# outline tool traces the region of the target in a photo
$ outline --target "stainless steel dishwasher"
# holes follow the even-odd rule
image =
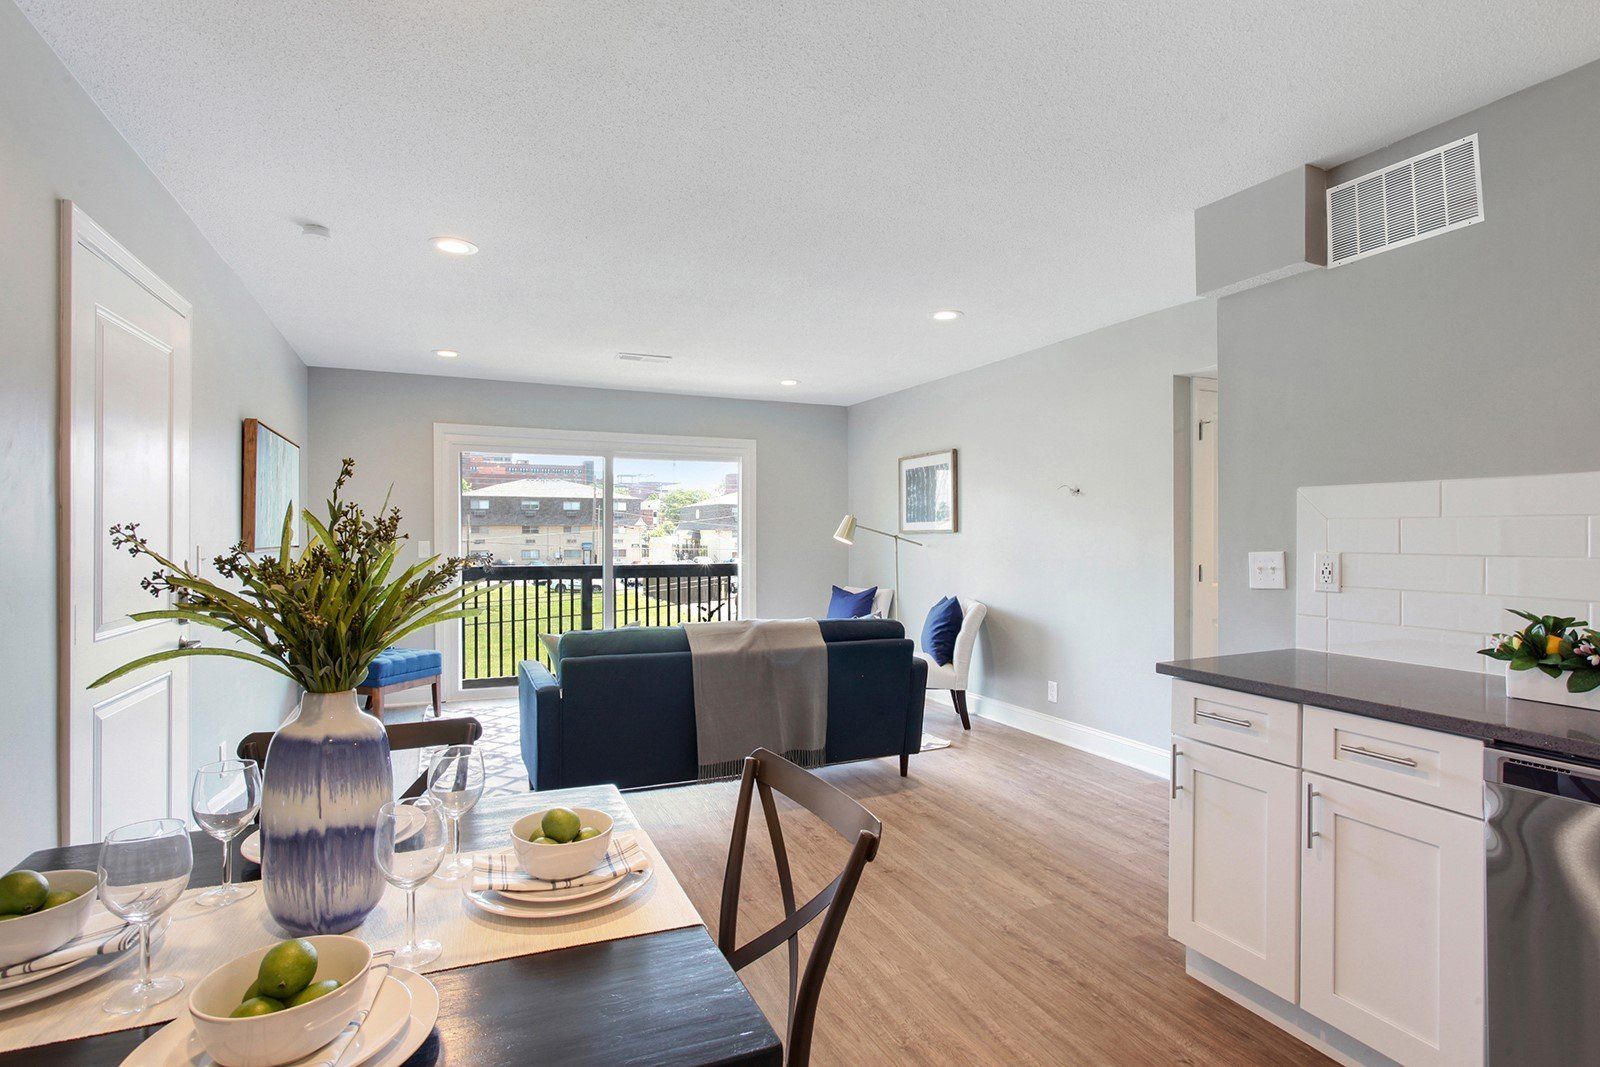
[[[1490,1064],[1536,1067],[1600,1062],[1600,850],[1600,765],[1531,750],[1492,746],[1485,757],[1487,857],[1487,1044]]]

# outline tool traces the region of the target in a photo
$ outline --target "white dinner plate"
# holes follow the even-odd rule
[[[44,973],[35,980],[12,987],[0,993],[0,1012],[31,1003],[83,984],[103,974],[137,953],[124,950],[120,953],[89,957],[77,964],[64,966]]]
[[[366,1067],[401,1067],[423,1044],[432,1032],[439,1016],[440,1002],[438,991],[428,979],[408,969],[394,968],[391,975],[405,984],[411,996],[411,1008],[406,1027],[384,1048],[376,1050]]]
[[[581,914],[607,907],[630,897],[649,883],[653,874],[652,867],[640,873],[631,873],[618,882],[610,884],[607,893],[569,902],[546,903],[530,902],[526,896],[515,897],[493,891],[474,891],[468,888],[465,895],[473,905],[486,912],[515,919],[551,919]]]
[[[616,887],[621,881],[630,876],[632,872],[627,872],[618,878],[605,882],[557,890],[517,891],[509,890],[494,890],[497,894],[521,902],[551,904],[568,902],[583,899],[605,893]]]
[[[401,805],[400,810],[409,821],[405,826],[401,827],[396,839],[402,841],[412,837],[424,827],[426,815],[414,805]],[[239,852],[242,858],[259,865],[261,861],[259,830],[253,829],[240,839]]]
[[[383,985],[366,1021],[345,1053],[342,1067],[351,1067],[371,1061],[378,1053],[386,1051],[408,1029],[414,1011],[410,987],[401,976],[411,973],[397,969],[382,979]],[[123,1063],[123,1067],[156,1067],[161,1064],[176,1067],[210,1067],[216,1063],[205,1051],[190,1015],[185,1012],[139,1046]],[[323,1059],[323,1051],[319,1049],[285,1066],[316,1064]]]

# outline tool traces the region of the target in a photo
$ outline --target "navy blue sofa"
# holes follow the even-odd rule
[[[518,670],[522,753],[534,790],[612,783],[624,788],[695,781],[698,769],[693,675],[688,640],[681,626],[570,632],[561,636],[553,673],[537,660],[522,661]],[[927,670],[899,622],[879,619],[819,620],[828,658],[828,690],[826,760],[830,763],[899,755],[902,776],[907,773],[909,755],[920,749]]]

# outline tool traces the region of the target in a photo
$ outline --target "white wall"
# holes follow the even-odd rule
[[[355,499],[376,508],[390,488],[404,516],[403,529],[416,538],[433,538],[433,423],[438,422],[562,430],[645,433],[754,439],[757,444],[757,582],[760,614],[770,617],[816,615],[826,607],[830,583],[843,581],[847,564],[845,550],[830,537],[846,507],[846,409],[835,407],[315,368],[311,369],[310,410],[312,447],[308,501],[319,507],[345,456],[356,459]]]
[[[7,686],[0,712],[0,777],[20,816],[0,824],[0,861],[9,865],[33,849],[56,843],[55,455],[56,431],[57,197],[73,200],[193,304],[192,533],[208,556],[239,538],[240,419],[254,415],[301,442],[306,432],[306,369],[239,281],[11,3],[0,0],[0,264],[0,337],[5,338],[0,393],[0,631],[6,635]],[[231,747],[248,731],[272,727],[293,699],[288,683],[250,665],[200,660],[192,672],[191,760],[212,759],[218,742]]]
[[[1515,477],[1311,487],[1297,493],[1296,647],[1495,674],[1504,671],[1501,663],[1476,654],[1494,633],[1509,632],[1525,624],[1507,609],[1593,620],[1600,614],[1600,472]],[[1339,553],[1343,580],[1337,594],[1315,591],[1312,554],[1324,550]]]
[[[892,529],[896,520],[897,459],[906,455],[952,447],[959,449],[960,532],[918,536],[927,546],[902,549],[901,616],[916,636],[931,604],[945,594],[981,599],[991,609],[978,649],[974,693],[1153,745],[1164,745],[1169,732],[1169,688],[1152,667],[1174,653],[1174,376],[1207,369],[1216,359],[1215,304],[1199,300],[858,405],[849,411],[850,506],[863,523]],[[892,584],[892,557],[887,540],[862,533],[850,554],[854,584]],[[1046,703],[1046,679],[1059,680],[1060,703]],[[1079,497],[1057,487],[1065,482],[1083,487]]]

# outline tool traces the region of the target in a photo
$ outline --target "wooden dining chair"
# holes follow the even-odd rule
[[[875,858],[882,835],[882,822],[863,806],[826,781],[765,748],[755,750],[744,762],[719,915],[718,948],[737,972],[787,941],[789,950],[789,1003],[785,1061],[788,1067],[804,1067],[808,1064],[816,1012],[825,975],[849,906],[865,865]],[[798,909],[780,821],[772,792],[777,791],[826,823],[852,846],[842,873]],[[759,792],[771,840],[785,915],[784,920],[738,948],[736,935],[742,871],[753,793]],[[802,974],[798,934],[821,914],[822,921]]]
[[[414,723],[385,724],[391,751],[403,751],[460,744],[475,744],[482,735],[482,725],[472,717],[449,717]],[[265,774],[267,751],[273,735],[270,731],[249,734],[237,747],[237,757],[254,760]],[[419,797],[426,791],[428,768],[423,767],[418,777],[401,795],[402,800]]]

